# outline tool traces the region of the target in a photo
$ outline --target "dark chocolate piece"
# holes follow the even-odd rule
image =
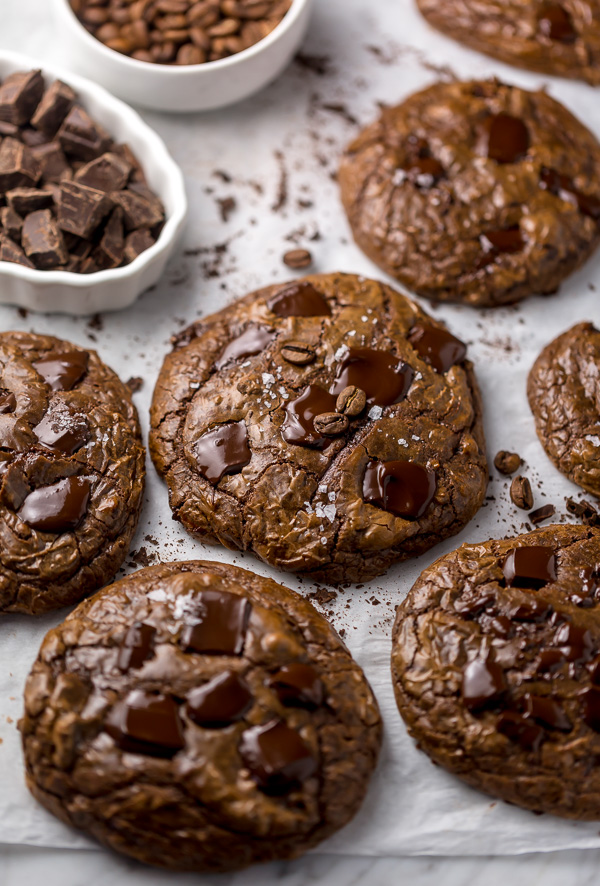
[[[267,309],[279,317],[302,317],[331,316],[331,309],[325,298],[310,282],[299,282],[292,284],[281,290],[267,302]]]
[[[15,395],[9,391],[3,391],[0,394],[0,415],[3,415],[13,413],[17,405],[17,401]]]
[[[106,717],[105,730],[123,751],[152,756],[170,758],[185,746],[184,734],[177,704],[172,697],[138,690],[131,691],[125,700],[117,703]]]
[[[124,248],[124,257],[126,264],[131,262],[147,249],[154,245],[155,239],[148,230],[143,230],[134,231],[126,236]]]
[[[199,593],[195,598],[199,611],[197,620],[192,624],[187,625],[182,632],[181,643],[185,651],[206,654],[241,655],[243,651],[248,621],[252,607],[249,599],[228,592],[207,590]]]
[[[600,221],[600,197],[592,194],[586,194],[576,188],[573,182],[569,177],[549,168],[543,167],[540,174],[540,186],[543,190],[547,190],[564,201],[576,207],[582,214],[590,217],[596,221]]]
[[[41,178],[44,183],[57,183],[63,180],[69,180],[72,176],[72,172],[65,155],[59,143],[55,141],[31,148],[31,153],[39,165],[41,173]]]
[[[24,72],[15,72],[7,76],[0,86],[0,119],[19,126],[28,123],[42,96],[44,83],[40,69]]]
[[[254,700],[250,688],[244,679],[236,673],[231,671],[226,671],[203,685],[192,690],[187,697],[186,711],[190,719],[197,724],[205,728],[223,728],[243,718],[245,714],[251,707]]]
[[[20,240],[23,222],[23,218],[9,206],[5,206],[0,209],[0,224],[3,230],[10,239],[15,240]]]
[[[92,256],[99,269],[106,269],[119,267],[123,261],[124,251],[123,220],[121,207],[116,207],[109,217],[105,227],[99,244],[94,251]]]
[[[215,364],[215,368],[220,370],[229,364],[255,355],[262,352],[272,341],[275,336],[275,332],[264,327],[252,325],[228,344]]]
[[[437,481],[435,471],[413,462],[403,461],[372,461],[367,465],[363,482],[363,497],[365,501],[405,519],[419,519],[424,514],[434,498],[437,487]]]
[[[68,255],[61,232],[49,209],[42,209],[30,213],[24,220],[21,236],[22,245],[26,255],[38,268],[43,269],[55,268],[66,263]]]
[[[29,148],[21,142],[13,138],[8,137],[3,139],[0,148],[0,192],[6,192],[14,188],[32,186],[36,184],[41,174],[40,166]]]
[[[86,351],[73,349],[68,351],[54,351],[49,353],[41,360],[32,363],[33,368],[38,372],[53,391],[69,391],[77,384],[86,373],[90,354]]]
[[[120,191],[126,186],[132,167],[120,156],[112,152],[108,152],[83,166],[75,173],[74,180],[89,187],[105,192]]]
[[[511,711],[506,711],[499,716],[496,722],[496,729],[510,740],[518,744],[525,750],[537,751],[544,737],[544,730],[537,724],[515,712]]]
[[[462,682],[461,693],[465,705],[471,712],[477,712],[487,707],[495,705],[506,690],[506,684],[502,668],[488,656],[487,658],[478,658],[470,662],[464,669]]]
[[[111,199],[122,208],[125,228],[127,232],[141,228],[150,229],[162,223],[164,219],[164,213],[161,202],[155,199],[151,201],[130,189],[111,192]]]
[[[324,685],[316,670],[310,665],[299,662],[295,662],[284,666],[275,673],[269,681],[269,685],[276,693],[281,703],[286,706],[315,709],[323,703],[324,697]]]
[[[565,9],[558,3],[547,2],[542,4],[538,17],[539,27],[540,33],[551,40],[563,43],[568,45],[574,43],[578,36],[571,18]]]
[[[42,97],[36,110],[31,119],[32,126],[51,137],[55,135],[76,100],[76,96],[71,87],[59,80],[55,80],[48,88]]]
[[[20,519],[34,529],[45,532],[59,533],[73,529],[77,527],[86,513],[92,484],[88,478],[75,476],[66,478],[51,485],[36,489],[29,494],[18,512]]]
[[[530,512],[528,516],[530,521],[535,526],[555,515],[556,510],[553,504],[548,504],[538,508],[535,510]]]
[[[556,559],[554,549],[546,546],[531,546],[516,548],[509,552],[504,561],[503,570],[508,588],[514,586],[524,588],[531,588],[537,590],[549,583],[556,581]]]
[[[593,637],[590,631],[580,626],[569,623],[565,623],[559,627],[555,637],[555,643],[560,649],[565,659],[570,662],[577,663],[584,663],[590,661],[595,653]]]
[[[245,421],[223,424],[203,434],[195,443],[193,447],[197,470],[208,482],[216,485],[223,476],[239,473],[250,462],[252,454],[248,446],[248,436]]]
[[[273,720],[262,726],[257,726],[243,732],[239,747],[240,755],[244,764],[249,770],[258,787],[267,793],[275,795],[287,793],[295,786],[302,783],[316,773],[318,765],[317,761],[299,734],[282,721]]]
[[[503,112],[496,115],[489,120],[489,130],[487,154],[489,158],[501,164],[514,163],[521,159],[526,155],[530,145],[530,138],[528,128],[522,120]]]
[[[580,696],[583,706],[583,718],[585,723],[594,731],[600,733],[600,689],[594,687],[590,687],[582,692]]]
[[[526,692],[520,700],[524,710],[525,716],[532,718],[542,725],[548,728],[566,732],[570,732],[573,727],[562,706],[551,698],[539,696]]]
[[[282,431],[282,435],[286,442],[318,449],[323,449],[332,442],[330,438],[316,431],[314,424],[315,417],[335,410],[336,397],[318,385],[309,385],[300,396],[286,403],[285,411],[286,415]]]
[[[505,229],[489,230],[480,235],[480,242],[484,255],[479,263],[478,268],[485,267],[490,264],[503,254],[516,254],[523,250],[525,243],[519,226],[517,225]]]
[[[112,207],[111,201],[104,192],[86,186],[77,182],[65,181],[60,184],[60,200],[58,206],[58,224],[61,229],[74,234],[82,238],[89,239]]]
[[[141,622],[135,622],[128,631],[124,639],[123,644],[119,650],[117,661],[117,668],[124,673],[132,669],[139,669],[144,662],[152,657],[154,653],[154,639],[157,631],[152,625]]]
[[[51,407],[42,420],[32,430],[41,444],[52,451],[63,455],[70,456],[80,448],[89,438],[89,428],[83,415],[73,416],[67,412]]]
[[[87,162],[94,159],[109,150],[111,145],[111,139],[107,132],[99,124],[95,123],[82,107],[76,104],[70,109],[57,133],[57,137],[66,154],[80,160]]]
[[[339,364],[335,380],[329,392],[336,397],[348,386],[356,386],[364,390],[367,398],[367,406],[377,405],[383,407],[401,402],[406,397],[415,374],[410,366],[386,351],[364,348],[350,348]]]
[[[52,192],[48,190],[44,190],[36,188],[15,188],[5,194],[8,205],[20,216],[23,217],[34,211],[52,208],[54,202]]]
[[[466,345],[445,329],[429,326],[417,325],[410,330],[408,340],[425,362],[430,364],[437,372],[444,373],[454,365],[460,363],[465,359],[467,350]]]
[[[6,236],[0,234],[0,261],[5,261],[19,264],[31,268],[35,267],[33,263],[26,256],[18,244]]]

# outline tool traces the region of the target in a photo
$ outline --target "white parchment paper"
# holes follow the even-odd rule
[[[586,85],[526,74],[462,48],[426,27],[409,0],[320,0],[303,52],[313,58],[294,63],[276,84],[243,105],[204,115],[174,116],[146,113],[146,120],[161,133],[186,176],[192,213],[185,241],[160,284],[129,310],[93,321],[77,318],[19,314],[15,308],[0,308],[0,330],[16,328],[61,336],[93,348],[125,379],[141,375],[145,385],[135,397],[145,431],[152,388],[171,333],[254,288],[293,276],[281,261],[282,253],[296,245],[310,248],[318,271],[344,270],[382,278],[382,274],[353,245],[334,180],[339,154],[346,142],[378,113],[378,103],[394,103],[440,76],[496,76],[532,89],[545,84],[600,136],[600,92]],[[377,855],[462,855],[505,854],[600,846],[599,823],[573,823],[531,814],[483,796],[431,764],[408,737],[395,706],[389,674],[390,632],[395,608],[426,564],[460,543],[519,533],[526,517],[509,503],[508,482],[492,469],[487,503],[464,532],[414,562],[397,566],[384,577],[365,586],[339,592],[323,607],[365,670],[381,705],[386,730],[382,758],[363,808],[351,825],[321,847],[327,853]],[[520,452],[534,489],[536,506],[550,502],[557,506],[557,519],[565,520],[564,498],[579,492],[551,466],[537,441],[525,396],[526,375],[541,346],[579,320],[599,320],[600,253],[551,298],[534,298],[513,308],[485,312],[451,306],[431,309],[468,343],[483,392],[489,456],[502,447]],[[17,720],[21,713],[23,684],[45,632],[65,615],[61,613],[36,620],[13,616],[0,621],[0,842],[70,848],[94,845],[58,822],[35,803],[24,788]],[[237,563],[280,580],[304,594],[316,591],[310,583],[279,574],[253,559],[196,543],[170,517],[166,491],[150,463],[146,499],[133,551],[144,549],[149,561],[205,557]],[[1,0],[0,47],[25,52],[41,61],[61,62],[61,35],[52,30],[48,0]],[[233,196],[236,206],[223,221],[219,201]],[[124,573],[136,567],[129,557]]]

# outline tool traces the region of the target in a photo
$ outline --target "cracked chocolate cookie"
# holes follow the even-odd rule
[[[146,863],[177,870],[226,871],[260,862],[297,856],[344,826],[359,809],[379,753],[382,726],[377,704],[363,673],[331,626],[305,599],[274,582],[230,565],[193,561],[145,568],[104,589],[83,603],[46,637],[25,688],[25,714],[20,723],[29,787],[36,798],[63,821],[86,831],[106,845]]]
[[[488,476],[478,388],[465,345],[408,299],[383,284],[350,274],[313,275],[292,283],[267,287],[200,321],[176,336],[159,375],[152,404],[150,448],[158,472],[166,478],[174,517],[201,540],[250,551],[268,563],[332,582],[365,580],[382,573],[392,563],[420,553],[463,528],[483,502]]]
[[[433,0],[417,0],[418,7],[430,24],[465,45],[511,64],[553,75],[581,79],[593,85],[600,85],[600,3],[596,0],[563,0],[559,3],[540,0],[447,0],[443,3]]]
[[[576,325],[558,337],[545,347],[532,367],[528,379],[528,399],[535,421],[538,436],[548,456],[560,471],[576,484],[595,495],[600,497],[600,332],[589,321]]]
[[[597,764],[600,747],[600,530],[576,525],[554,525],[511,539],[465,545],[440,559],[423,572],[398,611],[393,633],[392,671],[398,708],[412,736],[433,760],[474,787],[528,809],[576,819],[600,819],[600,774]]]
[[[50,336],[18,332],[0,332],[0,611],[38,614],[77,602],[112,578],[126,556],[138,519],[145,479],[145,454],[136,413],[129,391],[95,353]]]
[[[530,295],[555,293],[562,281],[592,254],[600,240],[600,145],[593,134],[545,92],[532,93],[495,81],[439,83],[413,95],[398,107],[385,109],[378,121],[365,129],[344,153],[339,176],[342,198],[356,242],[377,265],[417,293],[435,301],[448,301],[491,307],[516,302]]]

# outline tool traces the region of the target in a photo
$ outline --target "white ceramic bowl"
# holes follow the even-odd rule
[[[140,293],[157,282],[184,226],[187,210],[187,203],[182,173],[169,154],[163,142],[155,132],[147,126],[136,112],[95,84],[50,65],[43,64],[42,69],[48,83],[58,77],[72,86],[81,102],[92,117],[104,126],[117,142],[128,142],[140,162],[150,186],[162,200],[166,210],[166,222],[156,243],[126,266],[85,275],[62,271],[42,271],[7,262],[0,262],[0,303],[13,304],[37,311],[81,315],[122,309],[132,304]],[[39,68],[40,64],[34,59],[8,52],[0,52],[0,81],[12,72]]]
[[[135,60],[108,48],[86,30],[74,14],[68,0],[53,0],[56,23],[63,35],[64,57],[67,64],[75,70],[102,84],[113,93],[133,104],[162,111],[201,111],[225,106],[246,98],[274,80],[288,64],[302,40],[308,26],[313,0],[293,0],[291,7],[278,26],[265,38],[247,49],[228,58],[199,65],[183,66],[154,64]]]

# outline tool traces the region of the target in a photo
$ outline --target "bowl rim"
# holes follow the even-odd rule
[[[292,0],[290,8],[279,23],[268,35],[249,47],[223,59],[191,65],[165,65],[135,59],[111,49],[87,31],[77,17],[68,0],[54,0],[56,6],[70,26],[79,32],[86,45],[93,46],[107,61],[121,64],[125,67],[133,66],[136,71],[144,71],[175,80],[193,73],[223,71],[252,58],[265,50],[292,28],[304,9],[313,0]]]
[[[107,283],[114,283],[141,272],[169,247],[178,234],[187,216],[187,200],[183,173],[170,154],[163,140],[142,118],[139,113],[98,84],[59,66],[32,58],[23,54],[0,49],[0,66],[7,64],[15,71],[41,69],[43,75],[62,80],[73,87],[84,104],[88,95],[117,114],[148,143],[151,152],[166,173],[173,203],[173,208],[162,229],[156,242],[125,266],[84,274],[60,270],[44,270],[26,267],[13,262],[0,261],[0,274],[17,277],[40,286],[62,285],[83,289]]]

